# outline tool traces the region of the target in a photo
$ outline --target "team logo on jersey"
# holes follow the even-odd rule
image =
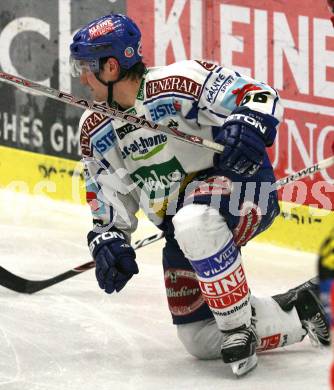
[[[140,168],[131,174],[132,179],[147,195],[151,199],[166,198],[172,192],[179,189],[181,181],[185,178],[186,174],[178,160],[174,157],[170,160],[160,164],[154,164],[149,166],[145,166]]]
[[[195,273],[191,271],[180,269],[168,269],[164,275],[167,296],[169,308],[171,313],[176,316],[182,316],[191,314],[202,306],[205,302],[202,296]]]
[[[189,95],[193,97],[198,98],[200,94],[201,89],[201,85],[193,80],[186,77],[180,76],[170,76],[165,78],[149,81],[146,85],[146,94],[147,98],[153,97],[163,93],[173,92],[177,92],[181,94]]]
[[[123,147],[121,151],[123,159],[126,159],[129,155],[133,161],[144,160],[150,158],[158,153],[166,146],[167,138],[166,134],[159,134],[149,137],[140,137],[129,144]]]
[[[152,119],[153,121],[157,121],[166,117],[171,116],[176,116],[181,109],[182,105],[180,101],[176,99],[163,99],[147,105]]]

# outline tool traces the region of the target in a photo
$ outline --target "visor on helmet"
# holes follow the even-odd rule
[[[92,73],[98,74],[100,70],[99,61],[99,59],[84,60],[76,59],[71,55],[69,60],[70,64],[70,68],[71,74],[74,77],[80,77],[84,72],[89,71],[94,72]]]

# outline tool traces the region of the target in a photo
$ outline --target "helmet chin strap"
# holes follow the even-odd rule
[[[107,84],[108,90],[108,94],[107,101],[109,106],[111,106],[113,101],[113,86],[117,81],[113,82],[108,82]]]
[[[107,101],[109,106],[111,105],[113,97],[113,84],[116,82],[110,82],[112,81],[106,82],[100,78],[98,74],[95,74],[95,76],[100,83],[101,83],[108,88],[108,92]]]
[[[110,81],[106,82],[100,78],[98,74],[95,75],[98,81],[100,81],[103,85],[107,86],[108,90],[108,94],[107,101],[110,107],[113,101],[113,86],[122,79],[123,79],[126,73],[126,70],[121,68],[120,70],[119,77],[114,81]]]

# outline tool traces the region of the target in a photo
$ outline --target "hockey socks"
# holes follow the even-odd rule
[[[216,320],[218,327],[223,331],[228,331],[245,325],[249,327],[251,317],[250,294],[241,260],[241,256],[238,249],[235,245],[232,234],[223,218],[217,210],[206,205],[191,204],[186,206],[179,211],[173,219],[175,230],[175,236],[182,250],[191,263],[196,273],[202,293]]]

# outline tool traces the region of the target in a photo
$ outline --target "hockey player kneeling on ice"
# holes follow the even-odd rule
[[[131,234],[137,227],[136,213],[140,207],[152,222],[165,233],[166,242],[163,251],[163,267],[169,308],[180,339],[191,354],[206,359],[222,356],[224,362],[230,364],[235,375],[243,375],[257,365],[257,351],[283,346],[300,341],[308,333],[314,341],[328,345],[329,335],[322,307],[315,295],[316,285],[310,281],[282,295],[258,299],[251,295],[242,261],[240,247],[269,227],[279,212],[277,193],[272,184],[276,180],[266,151],[274,141],[283,110],[277,92],[269,86],[229,69],[203,61],[182,61],[164,67],[148,68],[143,63],[141,47],[141,34],[135,23],[125,15],[111,14],[94,20],[77,32],[70,47],[72,74],[80,77],[81,83],[89,87],[95,101],[128,113],[129,124],[89,111],[84,112],[80,122],[80,143],[85,166],[87,198],[92,210],[94,228],[87,236],[92,255],[96,262],[96,277],[100,286],[106,293],[119,292],[139,270],[135,260],[136,255],[130,244]],[[223,152],[218,153],[136,125],[139,117],[167,126],[176,134],[181,131],[191,136],[196,142],[196,135],[225,146]]]

